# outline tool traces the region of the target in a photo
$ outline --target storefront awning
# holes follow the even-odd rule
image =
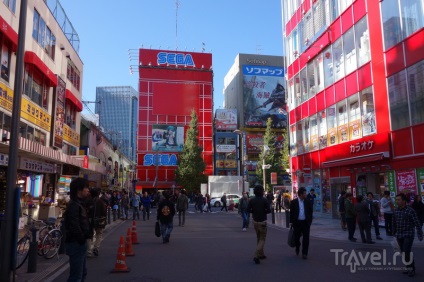
[[[50,86],[57,86],[57,77],[44,63],[34,52],[30,51],[26,51],[24,57],[24,59],[25,63],[32,64],[39,70],[42,72],[45,77],[49,80],[50,84]]]
[[[13,51],[17,51],[16,50],[18,43],[18,35],[10,25],[0,16],[0,29],[1,31],[5,36],[7,38],[12,42],[13,47]]]
[[[370,162],[374,161],[378,161],[384,159],[384,158],[389,156],[389,152],[383,152],[374,154],[355,157],[342,159],[331,161],[323,162],[322,165],[323,168],[327,168],[337,166],[344,166]]]
[[[65,96],[67,100],[68,100],[75,105],[78,111],[81,112],[83,110],[83,106],[81,101],[79,101],[79,100],[70,90],[66,89]]]

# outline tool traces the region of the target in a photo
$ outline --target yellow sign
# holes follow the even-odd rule
[[[24,97],[22,97],[21,108],[21,117],[34,124],[40,127],[49,132],[51,127],[51,116],[43,109],[31,101]],[[0,106],[8,111],[12,112],[13,100],[13,91],[1,82],[0,85]]]
[[[40,107],[27,99],[28,98],[22,97],[21,113],[21,117],[29,121],[34,124],[39,126],[49,132],[50,131],[51,123],[51,116]]]
[[[64,124],[63,127],[63,140],[77,147],[79,147],[80,143],[79,144],[80,139],[80,135],[66,124]]]

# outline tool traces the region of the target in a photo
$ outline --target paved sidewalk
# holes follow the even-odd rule
[[[63,267],[67,266],[69,258],[66,254],[61,254],[51,259],[46,259],[42,257],[38,256],[37,259],[37,271],[34,273],[28,273],[28,259],[22,267],[18,269],[17,268],[15,277],[17,282],[34,282],[45,281],[50,275],[54,273],[59,269]],[[118,226],[125,222],[124,220],[116,220],[107,225],[104,231],[103,239],[113,232]]]

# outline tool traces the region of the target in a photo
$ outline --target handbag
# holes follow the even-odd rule
[[[287,244],[288,242],[289,247],[293,248],[296,247],[294,232],[294,230],[293,225],[291,225],[288,235],[288,239]]]
[[[106,217],[95,217],[94,220],[94,227],[97,228],[105,228],[106,226]]]
[[[160,237],[161,235],[161,230],[159,221],[156,221],[155,228],[155,235],[156,237]]]

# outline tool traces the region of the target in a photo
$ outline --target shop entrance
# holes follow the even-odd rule
[[[339,218],[338,207],[338,198],[341,192],[343,191],[347,192],[351,192],[351,190],[350,177],[340,177],[336,178],[332,178],[330,179],[331,191],[331,202],[332,218],[336,219]]]

